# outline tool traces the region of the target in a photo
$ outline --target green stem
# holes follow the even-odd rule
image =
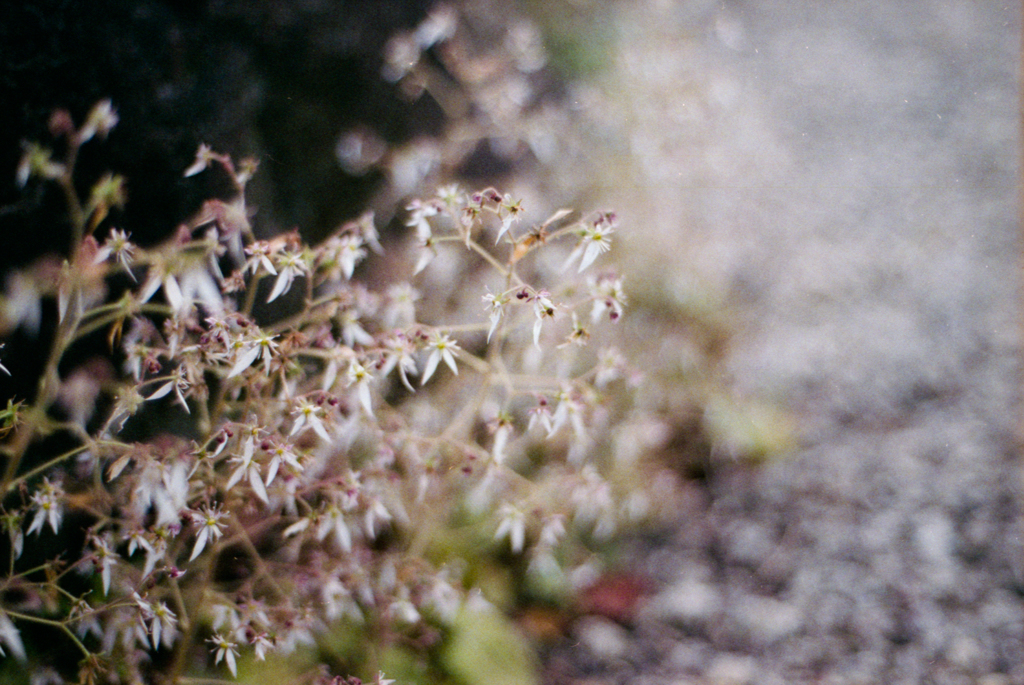
[[[72,641],[85,657],[90,657],[93,655],[83,644],[65,622],[47,619],[18,612],[8,609],[2,610],[9,616],[21,620],[54,627],[60,629]]]
[[[13,490],[20,483],[28,480],[46,471],[54,466],[91,448],[92,444],[85,444],[77,447],[56,457],[45,463],[15,478],[7,480],[2,490],[5,495]]]

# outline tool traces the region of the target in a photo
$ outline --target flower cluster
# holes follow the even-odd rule
[[[165,682],[173,682],[197,645],[208,645],[208,668],[238,673],[242,664],[290,653],[336,622],[371,627],[374,640],[427,639],[456,620],[474,581],[469,569],[488,553],[510,552],[528,559],[529,573],[565,582],[576,559],[564,547],[570,538],[611,535],[623,513],[605,461],[616,407],[608,400],[614,383],[637,375],[615,349],[591,350],[592,333],[621,319],[626,303],[621,277],[602,263],[618,221],[609,211],[578,217],[563,209],[536,223],[522,201],[492,188],[470,193],[454,185],[406,204],[408,235],[394,240],[388,264],[409,264],[409,280],[392,279],[379,291],[370,290],[357,278],[383,251],[373,214],[345,224],[319,245],[306,245],[297,233],[257,241],[248,223],[244,189],[256,166],[202,146],[184,176],[198,175],[215,165],[236,181],[236,198],[210,202],[166,244],[145,249],[107,219],[121,182],[104,178],[80,216],[78,244],[50,290],[27,273],[10,281],[31,292],[9,291],[0,308],[1,329],[36,328],[24,299],[55,297],[61,306],[52,362],[34,406],[8,404],[3,523],[11,544],[12,570],[3,585],[40,600],[26,609],[0,605],[0,641],[16,659],[30,658],[19,634],[22,621],[55,626],[82,651],[84,666],[115,681],[134,682],[151,669],[166,668]],[[93,332],[106,332],[121,364],[118,380],[78,379],[96,401],[68,427],[48,413],[72,382],[55,371],[62,353]],[[55,564],[25,568],[24,537],[61,535],[71,508],[88,521],[86,547],[63,563],[94,580],[96,591],[73,595]],[[72,169],[31,146],[18,173],[20,182],[70,177]],[[431,280],[433,272],[461,275],[451,289],[477,289],[473,311],[446,312],[445,293]],[[30,447],[39,436],[67,430],[75,447],[29,466]],[[84,127],[70,134],[74,146],[109,130],[117,116],[103,102]],[[289,293],[299,309],[262,319],[252,313],[257,297],[271,304]],[[112,279],[126,273],[136,285],[112,295]],[[68,610],[43,599],[56,593],[68,600]],[[464,544],[450,545],[452,530],[463,530]],[[185,428],[163,429],[166,415]]]

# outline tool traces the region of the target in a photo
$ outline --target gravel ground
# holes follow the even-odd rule
[[[726,361],[728,383],[741,395],[770,399],[792,411],[802,431],[800,448],[757,469],[724,459],[682,504],[679,530],[655,549],[637,542],[637,567],[660,584],[628,627],[591,616],[575,624],[574,647],[553,651],[547,665],[548,682],[666,684],[914,683],[1007,685],[1024,683],[1024,521],[1018,416],[1020,408],[1020,280],[1018,91],[1020,4],[963,0],[667,2],[625,3],[615,21],[622,48],[616,73],[617,107],[604,132],[623,138],[637,170],[637,186],[623,190],[617,205],[623,216],[647,227],[644,239],[675,247],[681,267],[727,294],[739,327]]]

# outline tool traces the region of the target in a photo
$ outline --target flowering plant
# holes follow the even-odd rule
[[[37,394],[30,401],[8,402],[3,421],[2,521],[8,537],[8,574],[0,580],[0,643],[11,660],[38,660],[40,652],[22,638],[26,628],[50,630],[79,651],[81,682],[181,682],[218,668],[237,675],[245,665],[319,645],[342,624],[361,639],[351,666],[376,674],[386,645],[435,649],[450,632],[500,598],[475,592],[483,577],[476,559],[500,552],[522,560],[525,575],[546,588],[568,586],[572,569],[586,560],[572,539],[608,536],[647,490],[634,479],[629,493],[611,477],[610,444],[640,376],[614,348],[591,351],[590,336],[620,319],[627,304],[620,277],[602,265],[618,221],[611,211],[577,217],[564,209],[529,227],[523,202],[491,188],[469,193],[454,185],[406,204],[409,237],[379,234],[373,214],[345,224],[318,245],[306,245],[297,233],[256,239],[244,190],[256,167],[202,146],[185,177],[216,168],[233,180],[234,196],[210,201],[165,244],[143,248],[110,222],[110,210],[126,202],[123,179],[112,174],[100,180],[83,203],[72,182],[77,148],[117,125],[115,109],[103,101],[80,128],[66,127],[67,156],[59,162],[40,145],[30,146],[17,173],[18,183],[55,182],[64,188],[74,235],[72,252],[51,281],[30,269],[14,276],[0,310],[4,330],[36,327],[42,300],[55,298],[59,318]],[[122,372],[109,374],[61,373],[60,362],[82,339],[105,334]],[[83,539],[53,560],[26,551],[25,540],[65,534],[72,517]],[[59,454],[47,453],[47,436],[64,434],[71,446]],[[281,305],[270,314],[255,315],[257,299]],[[382,286],[374,290],[355,278],[360,270]]]

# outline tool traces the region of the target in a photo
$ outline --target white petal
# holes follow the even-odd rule
[[[239,358],[228,374],[227,379],[233,377],[239,374],[254,363],[258,357],[261,349],[259,345],[254,345],[243,354]]]
[[[179,285],[173,276],[169,275],[164,278],[163,284],[165,294],[169,303],[175,311],[179,311],[183,309],[184,305],[188,304],[185,300]]]
[[[292,270],[286,267],[279,274],[276,280],[273,288],[267,300],[268,303],[272,301],[289,289],[293,278]]]
[[[439,351],[435,350],[428,359],[421,378],[421,386],[425,384],[433,374],[437,367],[440,361],[441,355]]]
[[[10,650],[15,657],[20,661],[25,661],[26,657],[24,646],[20,636],[20,633],[5,613],[0,612],[0,639]]]
[[[265,488],[260,476],[258,469],[254,468],[250,468],[248,471],[250,484],[254,492],[265,504],[269,504],[268,496]]]
[[[578,272],[581,272],[591,264],[601,252],[601,244],[597,241],[591,241],[584,252],[583,257],[578,268]]]
[[[150,400],[156,400],[168,395],[174,388],[176,384],[176,381],[172,380],[161,386],[148,397],[145,399]]]
[[[196,543],[189,561],[193,561],[203,550],[206,544],[208,536],[208,527],[204,524],[197,537]]]

